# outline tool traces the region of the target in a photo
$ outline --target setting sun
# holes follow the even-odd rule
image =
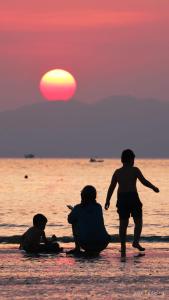
[[[74,94],[76,89],[76,82],[73,76],[68,72],[64,70],[60,69],[55,69],[49,71],[42,76],[40,83],[40,90],[45,99],[46,99],[50,101],[60,101],[58,100],[66,101],[70,100]]]

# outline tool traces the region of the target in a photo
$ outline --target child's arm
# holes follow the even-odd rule
[[[137,167],[137,177],[143,185],[151,189],[155,192],[158,193],[159,191],[159,189],[146,179],[145,178],[139,169]]]
[[[43,231],[42,234],[42,242],[44,242],[46,244],[50,243],[49,242],[46,237],[45,231]]]
[[[69,224],[73,224],[77,222],[78,208],[78,206],[75,206],[71,211],[68,216],[68,222]]]
[[[116,170],[112,177],[112,179],[110,185],[108,189],[106,200],[105,207],[106,211],[109,207],[110,205],[110,200],[111,198],[117,183],[117,181]]]

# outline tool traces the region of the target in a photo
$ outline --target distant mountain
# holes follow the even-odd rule
[[[63,102],[45,102],[23,107],[16,110],[0,112],[0,136],[1,140],[0,149],[0,156],[23,157],[25,153],[32,153],[39,157],[89,157],[93,156],[106,157],[118,157],[124,148],[133,148],[137,155],[143,157],[169,157],[169,141],[168,137],[169,119],[169,103],[152,100],[144,100],[131,97],[125,97],[115,96],[93,104],[86,104],[73,100],[67,103]]]

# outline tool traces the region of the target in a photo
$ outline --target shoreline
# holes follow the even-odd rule
[[[140,242],[143,243],[169,243],[169,236],[160,236],[152,235],[144,236],[144,235],[140,238]],[[0,244],[18,244],[20,243],[20,239],[22,235],[13,235],[11,236],[0,236]],[[73,236],[64,236],[60,237],[57,237],[57,241],[59,242],[66,243],[71,243],[74,241]],[[115,243],[120,243],[119,236],[120,235],[114,234],[116,235],[111,235],[111,239],[110,244]],[[129,234],[126,239],[127,242],[132,242],[133,240],[133,235],[131,234]]]
[[[1,271],[0,276],[0,285],[2,286],[1,299],[43,299],[47,300],[62,299],[84,300],[93,299],[97,300],[136,299],[169,299],[169,276],[168,272],[169,256],[169,249],[165,248],[159,248],[159,244],[146,244],[146,251],[145,256],[139,257],[137,252],[129,245],[127,245],[127,257],[125,262],[121,262],[120,258],[119,245],[111,245],[101,253],[98,258],[81,258],[68,255],[64,252],[57,255],[44,255],[36,256],[28,255],[22,252],[14,245],[0,244]]]

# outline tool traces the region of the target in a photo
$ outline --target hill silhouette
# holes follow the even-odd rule
[[[0,156],[13,157],[23,157],[25,153],[33,153],[39,157],[89,157],[93,156],[106,157],[118,157],[123,149],[128,147],[133,148],[137,155],[141,157],[169,157],[169,142],[168,138],[169,118],[169,103],[152,100],[145,100],[127,96],[114,96],[93,104],[86,104],[73,100],[69,102],[45,102],[19,108],[15,110],[0,112],[0,133],[1,139]]]

